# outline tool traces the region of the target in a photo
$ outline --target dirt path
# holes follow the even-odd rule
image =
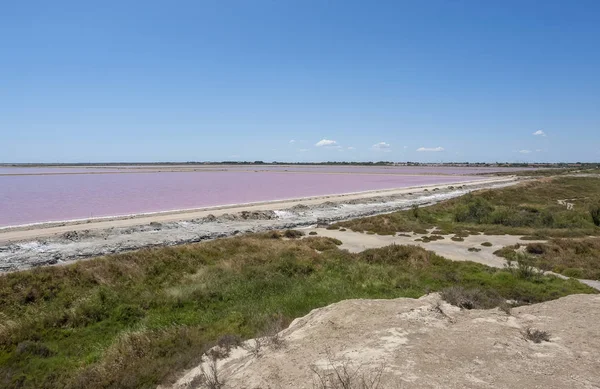
[[[252,389],[261,388],[284,389],[321,389],[313,369],[325,376],[332,373],[333,365],[340,371],[345,367],[353,374],[354,384],[361,377],[375,379],[380,375],[380,388],[426,389],[433,388],[567,388],[588,389],[600,387],[600,360],[597,355],[600,347],[600,295],[573,295],[544,303],[513,308],[510,315],[499,310],[461,310],[442,301],[437,293],[417,299],[402,298],[391,300],[347,300],[312,311],[304,317],[295,320],[288,328],[281,332],[276,346],[261,340],[264,345],[257,357],[240,348],[235,348],[229,358],[219,361],[216,369],[223,389]],[[199,389],[204,364],[187,372],[171,389]],[[524,334],[528,327],[549,332],[549,341],[538,343],[526,340]]]

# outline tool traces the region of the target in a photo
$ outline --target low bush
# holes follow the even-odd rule
[[[525,249],[527,253],[541,255],[539,254],[544,254],[544,245],[540,243],[531,243],[527,245]]]
[[[334,238],[326,237],[309,237],[304,239],[304,242],[310,247],[316,250],[321,251],[330,250],[336,248],[343,243],[339,240]]]
[[[299,238],[305,235],[304,232],[301,231],[288,229],[283,234],[283,236],[290,239],[294,239]]]
[[[564,275],[568,277],[576,278],[581,279],[579,278],[584,278],[585,273],[584,269],[578,268],[565,268],[560,272]]]
[[[590,207],[590,215],[592,218],[593,222],[596,226],[600,226],[600,204],[598,204]]]
[[[460,286],[451,286],[453,287],[446,288],[441,291],[441,298],[446,302],[464,309],[488,309],[498,307],[504,304],[506,300],[501,297],[496,293],[476,288],[467,289]]]
[[[525,331],[524,335],[525,339],[531,341],[535,343],[548,342],[550,341],[550,336],[549,332],[531,328],[527,328]]]
[[[494,245],[490,242],[483,242],[482,244],[481,242],[481,246],[487,247],[491,247]]]
[[[47,358],[53,355],[55,353],[51,350],[45,345],[39,342],[27,340],[17,344],[15,352],[20,355],[26,355],[35,356],[43,358]]]

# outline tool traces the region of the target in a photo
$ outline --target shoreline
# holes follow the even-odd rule
[[[42,228],[38,226],[0,233],[0,274],[41,266],[60,265],[90,258],[156,247],[165,247],[200,242],[242,234],[328,225],[338,221],[389,213],[416,206],[423,207],[461,196],[473,191],[500,188],[517,184],[523,180],[518,178],[502,179],[496,178],[492,180],[481,180],[462,185],[455,184],[416,187],[352,194],[324,196],[247,205],[230,206],[179,213],[144,216],[117,220],[104,220]]]
[[[18,240],[33,239],[71,231],[86,230],[121,227],[128,227],[155,222],[161,223],[183,221],[207,216],[212,213],[217,217],[229,211],[236,212],[264,210],[265,211],[291,207],[297,203],[301,202],[311,205],[326,201],[334,201],[355,200],[373,197],[398,195],[434,189],[439,187],[458,186],[468,187],[472,186],[516,181],[516,177],[510,176],[467,181],[460,181],[429,185],[363,191],[338,194],[329,194],[313,196],[232,204],[226,204],[213,206],[162,211],[137,213],[124,215],[106,216],[56,221],[39,222],[26,224],[0,227],[0,243]]]

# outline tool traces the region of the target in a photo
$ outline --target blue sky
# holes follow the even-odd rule
[[[461,161],[600,161],[600,1],[440,1],[265,0],[227,1],[21,1],[3,2],[0,13],[0,162],[71,162],[233,160],[324,161],[330,160]]]

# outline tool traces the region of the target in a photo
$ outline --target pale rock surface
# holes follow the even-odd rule
[[[313,366],[325,371],[333,364],[339,366],[344,363],[368,377],[383,369],[379,388],[600,388],[600,295],[574,295],[543,303],[513,309],[510,315],[498,310],[461,310],[442,301],[437,293],[417,299],[403,298],[391,300],[346,300],[311,312],[295,321],[280,334],[284,344],[280,348],[264,347],[257,358],[241,348],[234,349],[229,358],[219,362],[219,377],[225,384],[224,388],[249,389],[317,388]],[[198,367],[187,372],[172,389],[201,388],[198,377],[202,370]],[[550,332],[550,342],[534,343],[524,338],[524,331],[530,327]]]

